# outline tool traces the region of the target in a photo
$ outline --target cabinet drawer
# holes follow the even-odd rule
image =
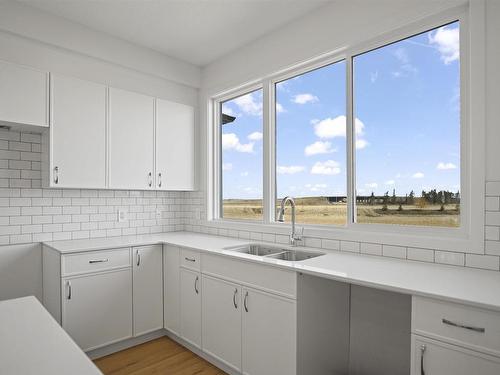
[[[203,267],[202,272],[210,275],[219,277],[259,289],[273,293],[277,293],[289,298],[296,298],[296,272],[285,270],[242,260],[230,259],[226,257],[209,254],[203,254]]]
[[[112,249],[108,250],[87,252],[74,254],[64,255],[62,258],[62,276],[100,271],[131,266],[130,252],[130,248],[121,248],[119,249]]]
[[[200,260],[200,253],[196,251],[187,249],[181,249],[181,266],[190,269],[197,271],[200,271],[201,267],[200,266],[201,261]]]
[[[489,310],[485,310],[469,306],[452,303],[421,297],[413,297],[412,314],[412,331],[417,334],[446,341],[473,349],[496,355],[500,355],[500,313]]]

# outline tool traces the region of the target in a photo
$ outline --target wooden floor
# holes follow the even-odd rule
[[[190,351],[170,339],[166,336],[95,360],[94,362],[105,375],[113,374],[126,375],[124,374],[145,375],[153,374],[161,375],[225,375],[225,373]]]

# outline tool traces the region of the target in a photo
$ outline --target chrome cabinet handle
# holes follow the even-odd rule
[[[194,262],[197,260],[194,258],[185,257],[186,262],[187,261]]]
[[[244,307],[246,312],[250,311],[248,309],[247,303],[248,295],[248,290],[245,294],[244,301]]]
[[[90,260],[89,259],[89,264],[93,264],[98,263],[108,262],[109,260],[107,257],[106,259]]]
[[[148,176],[149,180],[148,185],[150,188],[152,185],[152,172],[149,172]]]
[[[236,287],[233,294],[233,304],[236,310],[238,308],[237,301],[236,303],[236,298],[238,291],[238,290]]]
[[[59,169],[56,165],[54,168],[54,183],[57,184],[58,184],[59,179],[58,175]]]
[[[162,179],[162,174],[160,173],[158,173],[158,187],[161,187],[162,186],[162,182],[161,177]]]
[[[421,375],[425,375],[424,364],[424,354],[426,349],[426,345],[422,344],[420,347],[421,354],[420,363],[421,371]]]
[[[70,300],[71,300],[72,296],[72,291],[71,282],[69,281],[67,281],[68,292],[67,299]]]
[[[200,277],[196,276],[195,283],[194,282],[194,287],[196,294],[199,294],[198,286],[197,286],[199,278]]]
[[[140,266],[141,258],[139,251],[139,250],[136,251],[137,263],[136,262],[137,266]]]
[[[447,319],[443,318],[442,321],[442,323],[447,325],[459,328],[464,328],[462,329],[470,330],[476,332],[483,333],[485,332],[485,328],[480,327],[476,327],[462,324],[451,321]]]

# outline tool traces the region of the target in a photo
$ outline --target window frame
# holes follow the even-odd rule
[[[208,164],[208,225],[240,230],[251,230],[288,235],[289,225],[275,222],[276,182],[276,100],[275,89],[277,83],[343,60],[346,64],[346,109],[347,127],[346,131],[347,217],[346,225],[322,224],[299,224],[305,228],[305,236],[352,241],[371,242],[400,245],[407,247],[418,247],[475,253],[484,253],[484,163],[485,159],[484,144],[485,124],[484,103],[485,71],[471,69],[485,65],[484,48],[484,5],[471,4],[455,7],[427,17],[371,39],[347,46],[274,73],[232,90],[212,95],[209,100],[209,110],[212,133],[208,140],[210,150],[214,151],[213,162]],[[460,226],[456,228],[389,224],[356,223],[356,201],[355,192],[356,180],[355,139],[353,129],[354,104],[353,99],[353,57],[380,48],[456,21],[460,22],[460,168],[461,201]],[[221,176],[221,150],[214,149],[214,140],[221,139],[218,131],[220,103],[259,88],[263,90],[263,221],[223,219],[221,215],[222,203],[220,180],[218,185],[214,176]],[[474,132],[470,131],[472,121],[475,125]],[[469,25],[470,18],[473,22],[474,28]],[[474,208],[471,200],[474,196]]]

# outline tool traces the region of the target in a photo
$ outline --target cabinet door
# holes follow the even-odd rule
[[[112,272],[72,278],[63,280],[62,326],[81,348],[86,351],[110,344],[128,338],[132,337],[132,275],[130,269]]]
[[[0,61],[0,122],[32,125],[37,126],[48,127],[48,73],[15,64]]]
[[[164,267],[163,265],[164,273],[164,327],[180,337],[180,274],[179,265],[180,249],[176,247],[168,245],[164,245]]]
[[[191,271],[181,268],[180,273],[180,292],[181,308],[180,329],[181,337],[196,347],[201,347],[201,294],[202,290],[201,285],[201,278],[200,273]]]
[[[203,350],[239,372],[241,371],[241,287],[235,284],[207,276],[202,276],[203,293],[202,298],[202,334]]]
[[[134,257],[133,270],[133,299],[134,337],[143,334],[159,329],[163,328],[163,302],[162,249],[161,245],[133,248]]]
[[[453,345],[421,337],[417,335],[412,335],[412,364],[411,375],[469,375],[473,374],[490,375],[496,375],[500,374],[500,358],[493,357],[488,355],[466,349]]]
[[[244,374],[253,375],[296,375],[296,305],[295,301],[247,288],[243,288],[242,293],[243,302],[242,325],[242,366]]]
[[[52,114],[51,119],[51,155],[50,186],[77,188],[105,188],[106,182],[106,86],[73,78],[56,75],[51,75]]]
[[[154,98],[136,93],[110,87],[109,92],[109,187],[120,189],[151,189],[155,186],[153,180],[154,152]]]
[[[157,113],[156,130],[156,185],[157,189],[168,190],[192,190],[194,187],[194,108],[190,106],[158,99],[157,100],[156,109]]]

